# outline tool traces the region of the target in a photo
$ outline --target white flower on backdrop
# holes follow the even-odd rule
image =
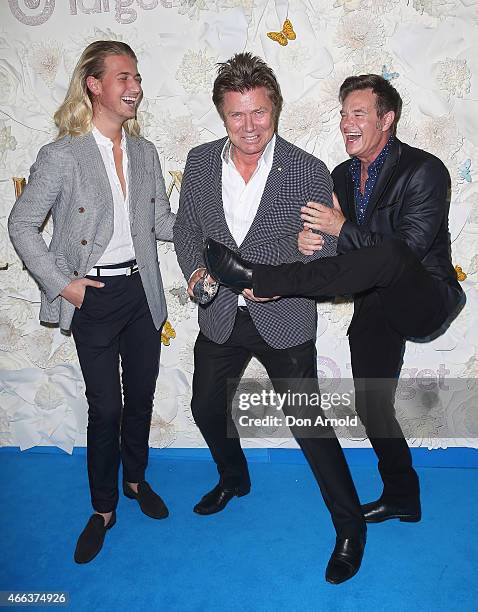
[[[285,105],[281,117],[281,133],[283,137],[297,144],[299,140],[302,147],[309,149],[309,143],[316,140],[322,136],[324,132],[328,132],[329,128],[326,126],[329,116],[320,105],[320,102],[316,99],[310,99],[304,98],[297,101]]]
[[[17,329],[21,328],[26,324],[31,322],[36,313],[33,308],[31,303],[29,301],[17,298],[11,298],[6,291],[0,290],[0,310],[5,317],[14,324]]]
[[[16,138],[12,134],[12,130],[11,126],[4,126],[0,128],[0,169],[6,168],[7,155],[11,151],[15,151],[17,146],[17,142]]]
[[[435,67],[435,77],[440,89],[446,91],[449,96],[455,96],[461,98],[470,93],[471,85],[470,80],[472,74],[466,59],[462,59],[446,57],[445,59],[436,63]]]
[[[451,10],[457,6],[458,2],[455,0],[413,0],[413,7],[420,13],[429,15],[433,17],[445,17]]]
[[[12,320],[8,317],[8,313],[0,315],[0,351],[11,352],[17,351],[20,345],[21,334],[19,329]]]
[[[418,127],[416,138],[417,146],[425,149],[443,160],[449,166],[453,165],[453,161],[463,145],[463,138],[452,115],[437,117],[424,117]]]
[[[184,165],[188,152],[194,147],[201,143],[202,139],[200,128],[193,123],[193,117],[189,115],[174,116],[167,111],[161,117],[156,119],[156,123],[152,132],[152,137],[162,154],[169,160]]]
[[[355,11],[345,15],[345,17],[339,22],[336,33],[336,40],[338,45],[345,48],[349,57],[354,53],[372,49],[381,49],[385,43],[385,32],[383,22],[379,19],[375,19],[372,27],[370,27],[370,15],[365,11]]]
[[[56,78],[63,52],[63,48],[61,44],[57,42],[43,42],[41,43],[34,43],[30,48],[28,54],[28,59],[32,68],[44,81],[51,88]]]
[[[216,57],[212,55],[206,50],[195,51],[189,48],[184,55],[176,73],[176,78],[181,84],[188,94],[203,93],[211,94],[210,93],[215,76]]]

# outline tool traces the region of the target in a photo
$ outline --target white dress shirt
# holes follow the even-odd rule
[[[115,165],[113,153],[113,142],[93,126],[92,132],[99,149],[106,170],[112,193],[114,209],[113,218],[114,225],[112,237],[103,254],[96,265],[105,265],[121,263],[134,259],[135,255],[131,233],[129,215],[128,159],[125,134],[123,129],[121,142],[122,156],[122,166],[126,189],[126,195],[124,195]]]
[[[272,167],[276,137],[275,134],[268,144],[258,161],[257,166],[247,184],[237,169],[231,155],[231,144],[229,140],[225,143],[222,153],[222,197],[225,216],[228,227],[236,243],[239,247],[247,234],[257,212],[269,173]],[[238,305],[241,306],[246,305],[245,298],[240,295]]]

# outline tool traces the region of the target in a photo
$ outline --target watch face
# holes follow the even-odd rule
[[[219,283],[216,282],[205,272],[202,278],[197,281],[193,288],[193,293],[195,297],[195,301],[201,304],[206,304],[212,301],[216,295],[219,288]]]

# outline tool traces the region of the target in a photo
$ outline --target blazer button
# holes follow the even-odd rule
[[[151,230],[151,232],[155,232],[155,227],[152,227]]]
[[[85,208],[83,207],[79,207],[78,210],[79,213],[83,213],[85,212]]]
[[[78,276],[78,271],[74,270],[76,271],[73,272],[74,276]]]
[[[81,239],[81,244],[83,245],[87,245],[87,240],[83,239],[82,241]]]
[[[155,203],[155,198],[153,198],[155,197],[151,198],[151,203]]]

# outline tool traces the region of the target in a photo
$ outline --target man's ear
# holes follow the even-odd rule
[[[94,95],[99,95],[101,92],[101,82],[93,76],[89,75],[86,79],[86,85],[89,91]]]
[[[393,111],[388,111],[388,112],[384,114],[382,118],[380,119],[381,127],[382,131],[386,131],[390,130],[392,126],[395,119],[395,112]]]

